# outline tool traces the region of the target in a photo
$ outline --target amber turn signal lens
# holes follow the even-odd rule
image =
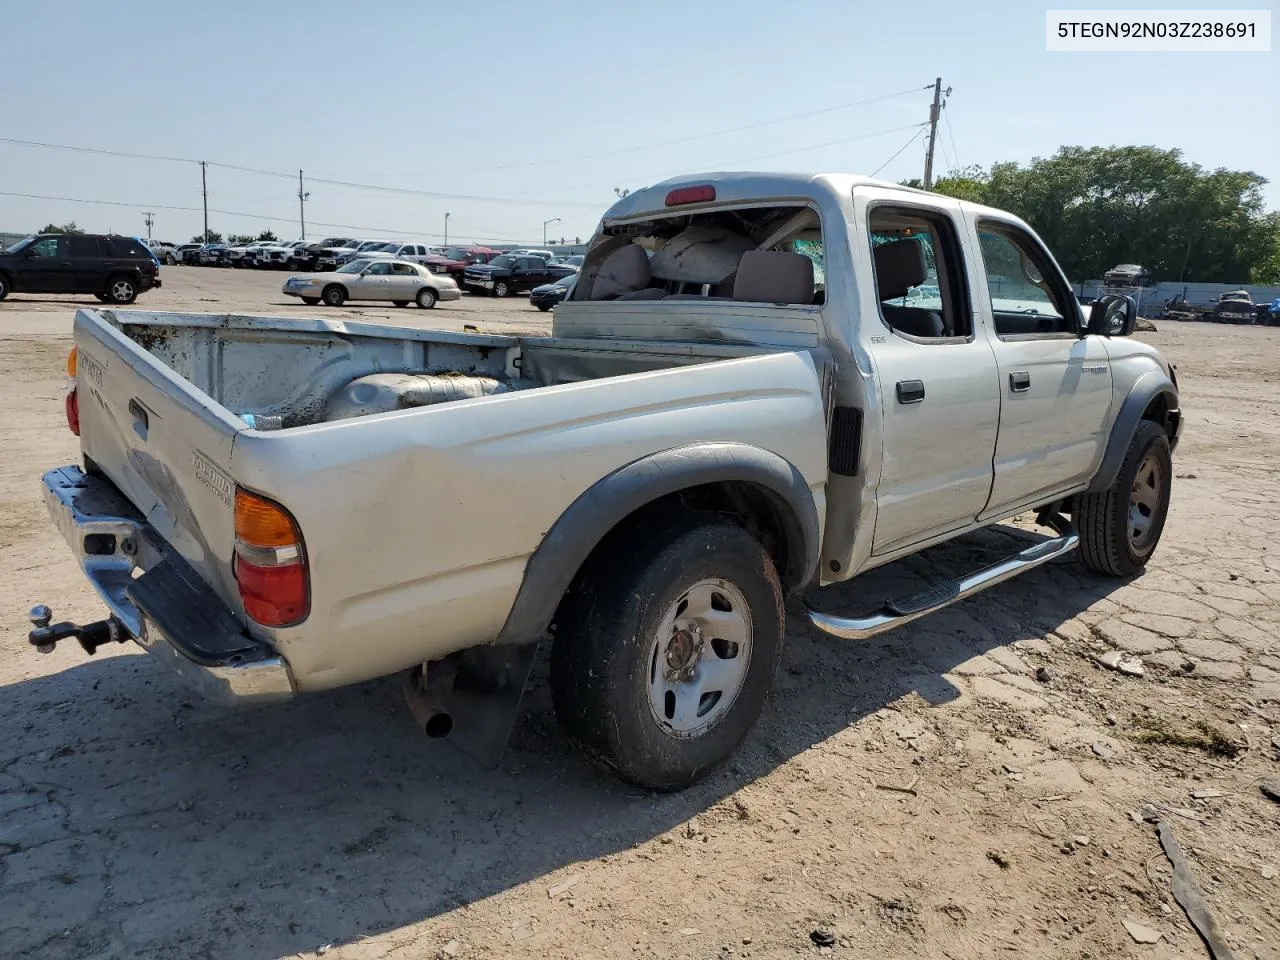
[[[234,520],[236,538],[244,543],[258,547],[282,547],[300,544],[300,536],[291,518],[281,506],[265,498],[237,489],[235,497]]]
[[[73,345],[67,357],[66,366],[67,375],[73,379],[77,376],[78,362],[78,348]]]

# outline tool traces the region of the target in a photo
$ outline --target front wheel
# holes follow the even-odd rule
[[[504,298],[509,295],[510,289],[507,283],[503,281],[496,281],[493,290],[493,296],[500,298]]]
[[[9,295],[11,288],[8,278],[2,274],[0,274],[0,301],[4,300]]]
[[[424,309],[431,309],[436,305],[437,299],[437,295],[433,289],[424,287],[417,293],[416,302],[418,307]]]
[[[347,298],[346,290],[340,284],[331,284],[322,291],[323,302],[327,305],[333,307],[338,307],[342,306]]]
[[[137,285],[132,279],[125,277],[113,277],[108,283],[106,294],[109,302],[120,305],[127,305],[133,303],[137,295]]]
[[[738,526],[717,519],[689,517],[656,534],[648,527],[617,543],[563,602],[552,651],[551,678],[554,706],[562,725],[590,756],[624,780],[647,789],[677,790],[694,783],[731,756],[761,714],[781,652],[784,628],[782,590],[771,558],[755,538]]]
[[[1078,495],[1074,507],[1073,518],[1080,537],[1079,549],[1082,562],[1092,571],[1113,576],[1130,576],[1143,568],[1153,554],[1161,536],[1169,507],[1172,473],[1171,451],[1168,436],[1159,424],[1144,420],[1139,423],[1117,476],[1111,487],[1101,492]]]
[[[541,303],[536,304],[537,308],[541,311],[546,312],[550,310],[551,306],[548,304],[539,302]]]

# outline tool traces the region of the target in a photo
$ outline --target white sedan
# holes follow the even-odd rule
[[[320,303],[337,307],[349,300],[366,301],[389,301],[398,306],[406,306],[411,302],[424,309],[433,308],[438,301],[458,300],[462,293],[452,278],[432,273],[420,264],[401,259],[357,259],[332,272],[306,274],[290,277],[281,288],[284,294],[298,297],[309,306]]]

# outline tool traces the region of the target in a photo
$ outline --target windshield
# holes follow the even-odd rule
[[[5,249],[4,253],[15,253],[20,251],[38,239],[33,235],[20,240]]]
[[[494,258],[489,265],[501,268],[506,268],[513,267],[516,263],[516,257],[508,255],[505,255]]]
[[[366,259],[359,259],[349,262],[334,272],[345,274],[359,273],[369,266],[370,261]]]
[[[460,261],[470,261],[474,255],[468,252],[465,248],[454,247],[445,249],[442,255],[450,259]]]
[[[377,241],[366,241],[359,244],[356,248],[359,251],[382,249],[386,242]]]

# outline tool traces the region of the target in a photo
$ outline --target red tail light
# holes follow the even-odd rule
[[[234,571],[246,614],[259,624],[271,627],[291,626],[305,620],[309,613],[309,573],[301,535],[293,518],[283,507],[273,501],[238,488],[235,495],[235,550]]]
[[[80,434],[80,424],[77,389],[73,387],[66,396],[65,401],[65,410],[68,427],[73,434],[78,437]]]
[[[713,201],[716,199],[716,190],[713,184],[685,187],[671,190],[665,197],[665,206],[674,206]]]

